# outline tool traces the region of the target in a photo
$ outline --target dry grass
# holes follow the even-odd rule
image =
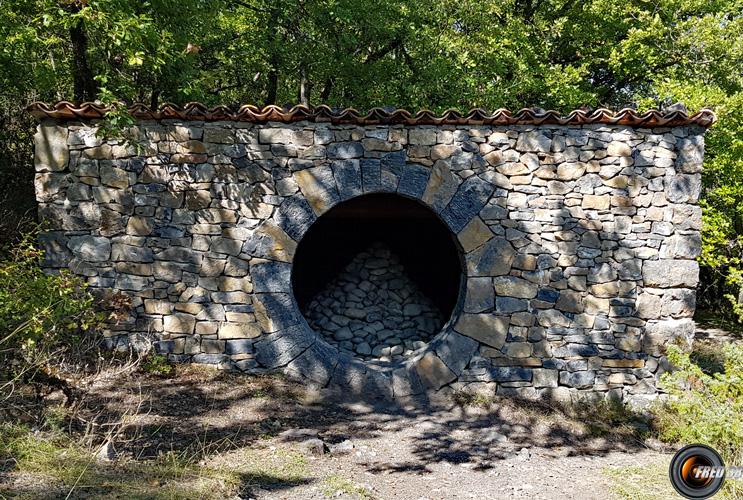
[[[608,467],[603,470],[604,474],[611,479],[612,487],[612,492],[617,497],[622,499],[633,500],[679,499],[668,478],[667,464],[658,463],[648,467]]]
[[[592,437],[607,437],[611,438],[641,440],[649,434],[647,418],[635,412],[620,403],[608,401],[588,402],[567,404],[551,401],[519,399],[510,397],[506,398],[474,391],[460,390],[452,394],[453,402],[460,407],[480,409],[484,411],[497,411],[508,415],[519,414],[526,416],[534,422],[538,422],[544,425],[567,426],[581,434]]]
[[[26,428],[4,425],[0,431],[0,449],[5,459],[6,468],[19,473],[44,478],[47,483],[44,489],[54,489],[65,497],[78,496],[110,496],[115,498],[220,498],[234,493],[240,482],[239,476],[225,468],[208,467],[199,465],[199,453],[166,453],[153,460],[142,461],[126,460],[108,462],[97,460],[95,448],[88,448],[61,434],[48,432],[33,432]],[[10,489],[0,484],[0,493],[9,495],[33,498],[39,493],[32,488],[27,491]]]
[[[321,490],[324,495],[328,497],[333,497],[341,495],[347,495],[351,497],[366,500],[371,500],[376,498],[367,488],[336,474],[334,474],[323,479],[321,483]]]
[[[102,366],[75,380],[76,400],[70,401],[60,393],[49,393],[39,400],[18,390],[13,396],[26,417],[19,418],[11,410],[0,423],[0,499],[9,496],[23,498],[55,497],[170,498],[224,498],[246,493],[255,488],[273,488],[307,483],[304,457],[290,451],[265,449],[261,437],[274,435],[280,427],[270,421],[263,425],[261,421],[223,433],[217,429],[184,427],[180,436],[165,432],[178,425],[177,411],[184,411],[189,415],[208,415],[220,405],[219,394],[209,395],[207,387],[235,387],[236,397],[249,401],[256,400],[264,404],[279,404],[299,398],[299,390],[277,376],[243,377],[201,365],[178,365],[164,372],[158,362],[149,365],[137,359]],[[167,390],[169,386],[194,391],[191,402],[180,403],[178,394],[169,395],[173,406],[163,407],[158,391]],[[116,457],[111,461],[97,459],[98,451],[109,443],[116,449]]]

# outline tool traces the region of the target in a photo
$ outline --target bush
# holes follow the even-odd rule
[[[743,344],[733,344],[722,347],[722,371],[714,373],[705,373],[701,366],[693,362],[691,356],[673,345],[668,347],[668,359],[677,369],[662,376],[661,382],[670,397],[656,409],[658,431],[661,439],[672,443],[685,444],[699,443],[708,445],[717,450],[727,465],[740,465],[743,461],[743,379]],[[736,488],[735,481],[729,481],[727,488]]]
[[[94,300],[81,279],[66,271],[53,275],[44,273],[38,264],[44,254],[34,246],[35,233],[25,234],[20,242],[8,252],[9,258],[0,262],[0,389],[9,389],[16,381],[48,383],[55,382],[51,363],[58,363],[89,339],[88,333],[99,323],[101,316],[93,307]]]
[[[157,354],[150,354],[142,362],[141,368],[144,372],[165,377],[170,376],[174,374],[174,368],[172,364],[170,364],[166,356]]]

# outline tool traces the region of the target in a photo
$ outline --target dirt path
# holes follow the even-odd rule
[[[333,403],[279,377],[249,377],[182,365],[174,378],[161,378],[137,372],[98,378],[86,388],[86,399],[76,415],[105,429],[108,423],[125,422],[114,443],[116,460],[92,465],[84,482],[70,498],[181,498],[186,491],[194,498],[318,499],[325,498],[432,499],[505,498],[582,499],[639,498],[648,485],[661,487],[645,498],[672,498],[665,472],[672,451],[637,438],[636,423],[613,415],[615,425],[606,425],[607,415],[599,413],[566,414],[561,410],[508,399],[492,400],[464,399],[450,395],[424,405],[374,406],[367,403]],[[0,493],[25,492],[29,498],[66,498],[67,482],[11,470],[0,474]],[[171,473],[165,478],[148,476],[151,461],[170,452],[180,456],[198,456],[181,472]],[[622,492],[619,486],[633,470],[644,481],[644,470],[653,470],[653,477],[634,492]],[[156,496],[154,491],[165,486],[181,488],[176,493]],[[151,494],[140,489],[143,483],[154,484]]]
[[[318,480],[287,489],[254,491],[256,498],[325,498],[328,492],[321,478],[342,476],[377,498],[413,499],[528,498],[563,499],[611,498],[612,478],[605,474],[607,468],[641,467],[667,463],[671,456],[644,448],[640,444],[627,446],[596,438],[554,434],[538,424],[525,426],[484,415],[462,419],[460,413],[442,411],[428,416],[396,419],[392,417],[386,422],[374,422],[362,417],[344,431],[340,429],[327,429],[318,436],[331,442],[346,437],[354,447],[343,454],[335,453],[332,444],[328,453],[309,460],[310,474]],[[283,446],[287,440],[280,436],[271,442],[276,446]]]
[[[615,437],[592,437],[572,421],[556,422],[555,415],[536,415],[515,407],[463,409],[459,407],[444,408],[425,414],[371,411],[362,405],[348,405],[345,409],[348,420],[331,425],[289,430],[271,440],[269,446],[304,448],[310,436],[316,435],[329,445],[329,452],[311,458],[307,463],[312,481],[285,489],[257,489],[250,493],[257,498],[285,499],[294,498],[326,498],[332,489],[332,477],[342,477],[363,491],[361,495],[352,495],[348,484],[336,492],[339,497],[367,496],[401,499],[537,498],[552,499],[591,499],[612,497],[613,479],[606,473],[608,468],[667,466],[670,455],[651,450],[638,441],[617,442]]]

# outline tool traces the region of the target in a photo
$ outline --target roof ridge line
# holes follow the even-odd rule
[[[481,108],[472,108],[466,113],[450,108],[439,115],[425,108],[414,113],[402,108],[393,109],[376,107],[364,113],[352,108],[334,109],[326,105],[312,106],[296,105],[288,109],[273,105],[261,107],[253,105],[242,105],[237,109],[222,105],[209,108],[204,103],[191,102],[182,106],[171,103],[163,103],[156,111],[141,103],[132,104],[126,108],[137,119],[161,120],[168,119],[204,121],[229,121],[262,123],[272,121],[287,123],[303,121],[328,122],[336,124],[379,125],[393,124],[416,125],[577,125],[597,124],[620,125],[645,128],[695,125],[709,127],[718,119],[712,110],[705,108],[692,115],[680,110],[663,112],[655,109],[641,113],[631,108],[623,108],[616,112],[605,108],[591,110],[577,109],[564,116],[557,111],[537,108],[522,108],[515,113],[502,107],[490,113]],[[53,104],[34,102],[27,107],[27,111],[39,119],[50,118],[61,120],[102,119],[112,107],[101,103],[93,102],[76,103],[68,101],[60,101]]]

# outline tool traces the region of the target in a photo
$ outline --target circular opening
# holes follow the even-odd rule
[[[297,248],[292,269],[292,286],[299,307],[311,328],[340,350],[367,361],[396,362],[409,357],[438,333],[451,316],[459,298],[463,271],[460,254],[452,234],[436,214],[418,202],[395,194],[371,194],[358,197],[337,205],[317,220],[308,231]]]

